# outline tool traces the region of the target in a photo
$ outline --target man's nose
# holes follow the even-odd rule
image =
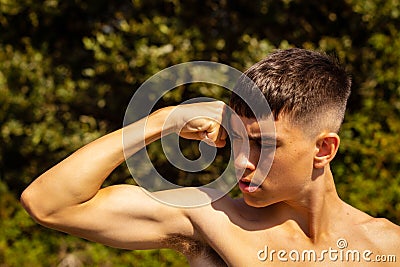
[[[246,149],[242,147],[242,149],[236,151],[236,154],[234,150],[235,161],[234,159],[234,165],[236,169],[241,169],[243,170],[248,169],[252,171],[254,171],[256,167],[257,161],[253,161],[252,158],[253,158],[249,149]]]

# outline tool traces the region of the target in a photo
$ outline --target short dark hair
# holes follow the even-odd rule
[[[304,128],[311,133],[322,130],[338,132],[343,121],[347,102],[351,89],[351,79],[337,59],[320,52],[296,48],[282,50],[277,50],[269,54],[266,58],[255,64],[244,73],[248,78],[239,80],[234,89],[230,101],[230,107],[240,116],[249,117],[268,116],[272,112],[276,121],[282,114],[289,119],[291,123]],[[265,114],[254,114],[254,110],[249,107],[239,95],[245,95],[247,99],[251,99],[251,105],[258,106],[262,101],[256,96],[260,89],[271,109],[254,109]],[[248,77],[255,83],[249,86]]]

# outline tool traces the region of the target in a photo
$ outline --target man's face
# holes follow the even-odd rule
[[[233,139],[233,150],[235,161],[235,167],[239,182],[239,187],[243,194],[243,198],[248,205],[256,207],[262,207],[283,201],[301,201],[310,187],[312,180],[314,165],[314,156],[316,152],[316,141],[306,137],[302,131],[297,127],[290,125],[288,121],[283,118],[275,121],[275,135],[273,132],[270,119],[261,120],[257,121],[255,118],[236,117],[232,117],[231,122],[232,131],[229,136]],[[251,181],[259,186],[252,186]],[[243,129],[240,133],[236,129]],[[246,144],[248,138],[248,147]]]

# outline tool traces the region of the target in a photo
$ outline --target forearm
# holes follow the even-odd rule
[[[36,179],[23,193],[21,199],[22,203],[31,214],[39,219],[48,216],[62,209],[83,203],[91,199],[96,195],[104,181],[114,169],[124,161],[124,145],[125,147],[125,155],[129,156],[135,153],[145,145],[159,138],[163,127],[167,127],[164,123],[170,109],[168,108],[156,112],[148,117],[98,139],[83,147]],[[124,143],[121,141],[124,135]]]

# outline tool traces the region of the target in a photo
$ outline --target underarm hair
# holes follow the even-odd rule
[[[180,234],[176,234],[165,239],[162,243],[167,247],[175,250],[183,254],[188,258],[192,258],[203,257],[213,262],[213,266],[227,266],[227,265],[217,252],[214,249],[204,242],[197,240],[191,238]]]

